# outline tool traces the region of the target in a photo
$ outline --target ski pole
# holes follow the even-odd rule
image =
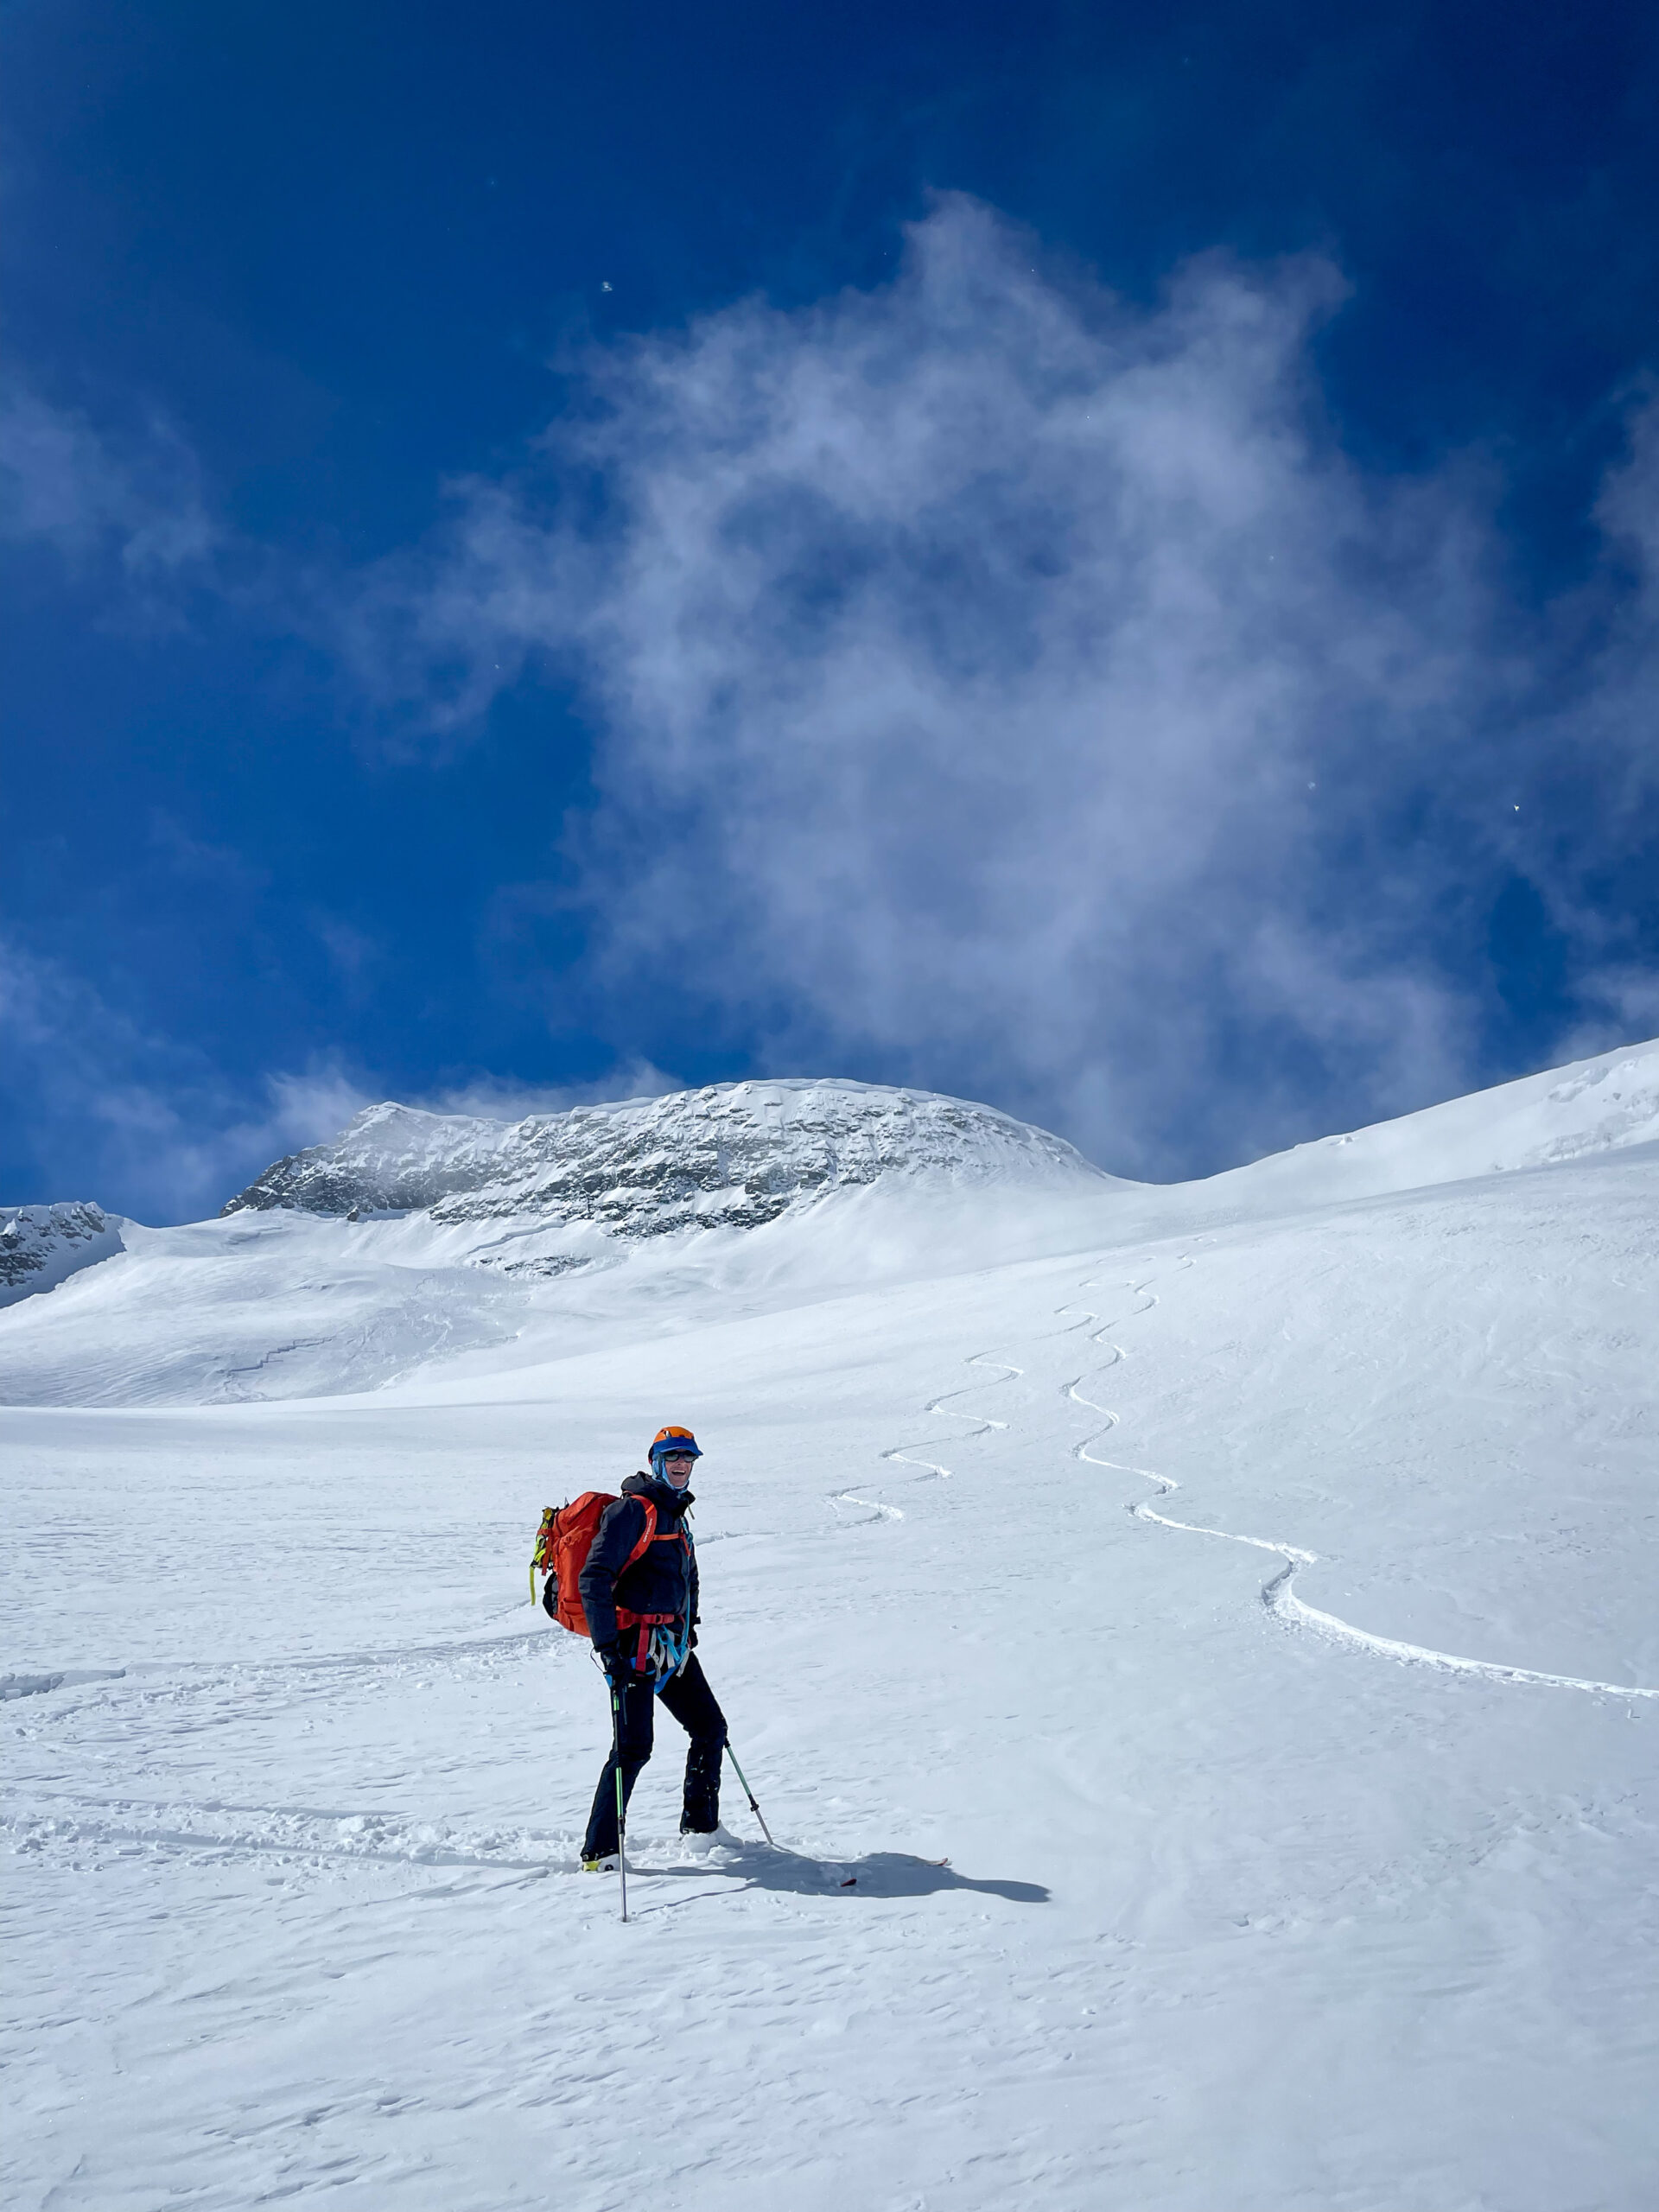
[[[613,1751],[618,1834],[618,1854],[622,1923],[628,1922],[625,1840],[626,1804],[621,1758],[621,1713],[620,1694],[613,1677],[610,1684],[613,1717]]]
[[[760,1822],[763,1834],[770,1846],[776,1847],[760,1807],[728,1740],[725,1744],[726,1753],[730,1759],[747,1796],[749,1807]]]

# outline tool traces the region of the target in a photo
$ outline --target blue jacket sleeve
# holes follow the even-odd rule
[[[618,1635],[614,1592],[616,1582],[645,1528],[645,1509],[635,1498],[624,1497],[607,1508],[579,1578],[580,1596],[595,1646],[610,1643]]]

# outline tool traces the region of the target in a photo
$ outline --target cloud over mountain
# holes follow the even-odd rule
[[[1402,1109],[1457,1089],[1478,1067],[1484,976],[1444,951],[1518,872],[1572,927],[1574,872],[1592,863],[1561,817],[1548,849],[1531,841],[1527,807],[1574,745],[1580,776],[1628,784],[1641,746],[1630,671],[1647,663],[1650,607],[1628,601],[1633,633],[1605,642],[1590,711],[1546,716],[1535,702],[1545,658],[1497,589],[1491,477],[1472,466],[1420,479],[1366,474],[1324,416],[1311,348],[1343,283],[1317,257],[1253,267],[1206,257],[1141,308],[1044,262],[1030,238],[978,203],[950,197],[914,228],[895,281],[789,313],[753,300],[584,361],[586,397],[518,475],[458,484],[452,528],[363,582],[338,634],[364,683],[435,728],[465,723],[531,663],[575,683],[600,726],[595,810],[574,842],[597,928],[601,990],[691,1004],[715,1033],[759,1034],[772,1065],[879,1069],[1038,1115],[1117,1169],[1160,1173],[1284,1140],[1287,1112],[1319,1123]],[[1639,565],[1644,443],[1603,509]],[[1606,1004],[1640,988],[1608,955]]]
[[[1603,552],[1573,590],[1527,601],[1515,581],[1490,456],[1402,476],[1356,461],[1323,399],[1319,333],[1344,302],[1342,274],[1324,259],[1189,262],[1150,305],[1117,298],[982,203],[947,195],[916,226],[893,280],[787,310],[752,297],[687,325],[573,353],[558,417],[518,465],[453,482],[446,524],[376,564],[297,556],[222,525],[194,454],[164,425],[123,438],[24,394],[1,424],[11,533],[105,587],[116,620],[179,633],[192,594],[215,597],[232,623],[322,644],[405,758],[464,747],[501,693],[575,702],[590,753],[581,810],[545,824],[557,880],[497,880],[479,941],[486,991],[511,938],[512,991],[543,1002],[615,1078],[494,1086],[463,1053],[405,1092],[443,1107],[511,1095],[543,1106],[668,1086],[658,1066],[849,1076],[951,1091],[1056,1128],[1117,1173],[1185,1175],[1443,1097],[1545,1057],[1592,1053],[1655,1027],[1653,839],[1659,824],[1659,407],[1643,387],[1627,396],[1628,445],[1595,505]],[[387,1082],[352,1044],[300,1049],[250,1085],[104,997],[65,961],[20,943],[4,956],[0,998],[26,1111],[88,1166],[62,1185],[166,1213],[210,1209],[271,1149],[327,1135]],[[320,906],[306,915],[362,1007],[377,941]],[[233,862],[156,817],[150,845],[194,874]]]

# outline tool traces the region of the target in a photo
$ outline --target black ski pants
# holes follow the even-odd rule
[[[682,1833],[711,1833],[718,1825],[721,1758],[727,1734],[726,1723],[694,1652],[681,1672],[664,1685],[659,1700],[690,1736],[680,1827]],[[640,1771],[652,1754],[656,1694],[649,1675],[619,1676],[620,1759],[625,1805]],[[604,1857],[619,1848],[616,1796],[617,1743],[601,1773],[582,1847],[584,1858]]]

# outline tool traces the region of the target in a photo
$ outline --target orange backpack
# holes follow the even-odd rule
[[[570,1632],[591,1637],[591,1631],[582,1603],[578,1580],[606,1510],[618,1500],[611,1494],[588,1492],[560,1508],[545,1508],[531,1564],[531,1603],[536,1601],[535,1575],[538,1567],[548,1578],[541,1602],[549,1614]],[[642,1556],[656,1535],[657,1508],[647,1497],[639,1499],[645,1514],[645,1530],[624,1565],[623,1573]],[[640,1618],[619,1608],[619,1626],[632,1626]]]

